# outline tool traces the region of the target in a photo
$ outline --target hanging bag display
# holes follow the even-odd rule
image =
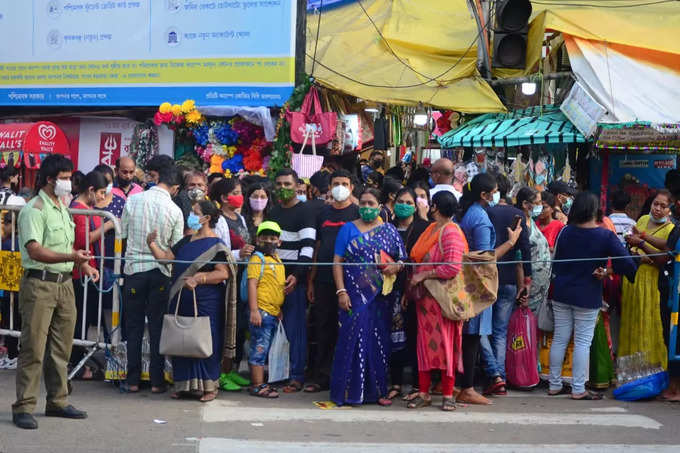
[[[291,166],[300,178],[310,178],[311,176],[322,168],[324,157],[316,154],[315,134],[313,132],[310,127],[305,133],[303,144],[299,153],[293,153],[291,159]],[[304,154],[303,152],[309,138],[311,140],[312,150],[312,154]]]
[[[212,356],[213,352],[213,347],[210,320],[208,316],[198,316],[196,292],[192,290],[193,296],[194,316],[178,316],[181,299],[182,290],[180,290],[178,296],[174,314],[168,314],[164,315],[161,335],[159,353],[163,355],[202,359]]]
[[[462,258],[463,263],[462,268],[457,276],[450,280],[428,279],[423,282],[426,288],[439,304],[444,317],[455,321],[471,319],[492,305],[497,300],[498,284],[498,270],[495,261],[496,257],[494,251],[474,252],[465,251]],[[442,235],[444,228],[439,233],[438,243],[443,256]],[[460,235],[464,236],[459,226],[454,223]]]
[[[301,144],[306,142],[310,138],[306,136],[311,133],[311,140],[312,144],[320,145],[325,144],[331,141],[337,129],[337,115],[333,112],[323,112],[316,87],[312,86],[304,100],[300,112],[287,111],[287,118],[290,125],[290,132],[291,140],[295,143]],[[312,114],[312,107],[314,111]]]

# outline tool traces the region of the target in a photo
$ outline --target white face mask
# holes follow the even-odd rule
[[[106,188],[106,194],[108,195],[112,192],[113,186],[113,184],[111,183],[109,183]]]
[[[338,202],[343,202],[347,200],[350,196],[351,194],[350,189],[346,187],[341,185],[339,185],[332,188],[331,194],[334,200]]]
[[[72,190],[71,180],[65,180],[57,179],[55,182],[55,189],[54,187],[55,196],[60,197],[66,196],[71,194]]]

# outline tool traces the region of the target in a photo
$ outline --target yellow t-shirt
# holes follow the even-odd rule
[[[247,276],[248,280],[253,279],[259,280],[257,287],[257,298],[258,308],[262,309],[273,316],[279,316],[285,297],[284,291],[285,283],[285,267],[278,258],[278,256],[274,257],[265,255],[265,264],[264,271],[260,279],[260,275],[262,268],[262,261],[259,256],[253,254],[250,259],[247,269]]]

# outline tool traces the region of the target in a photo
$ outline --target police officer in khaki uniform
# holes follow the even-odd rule
[[[80,267],[82,273],[97,282],[99,274],[88,262],[91,258],[88,251],[73,251],[74,224],[71,216],[59,198],[71,194],[71,178],[73,167],[71,161],[60,155],[50,155],[42,162],[36,188],[39,192],[20,212],[18,219],[20,251],[25,272],[20,285],[19,308],[22,320],[21,347],[18,358],[16,381],[17,400],[12,407],[14,425],[24,429],[37,429],[38,423],[31,414],[35,408],[39,393],[41,372],[44,368],[44,377],[47,393],[46,416],[82,419],[87,417],[86,412],[78,410],[68,403],[67,376],[67,365],[70,357],[77,315],[71,274],[74,264]]]

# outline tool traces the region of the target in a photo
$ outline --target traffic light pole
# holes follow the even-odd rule
[[[470,9],[476,21],[478,32],[478,65],[482,78],[488,78],[491,74],[489,49],[488,46],[488,34],[489,26],[484,26],[488,21],[488,10],[482,2],[482,0],[468,0],[469,9]]]

